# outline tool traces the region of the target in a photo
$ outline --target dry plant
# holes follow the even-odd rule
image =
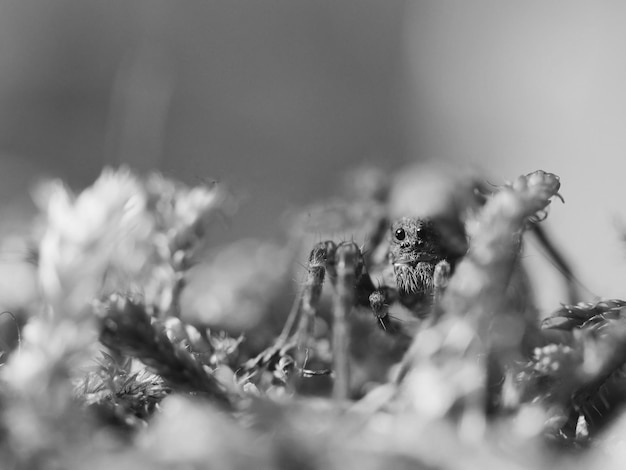
[[[58,182],[42,187],[38,194],[44,227],[36,257],[42,298],[29,312],[18,346],[0,370],[0,457],[3,468],[268,468],[526,468],[616,467],[624,452],[618,444],[626,437],[625,418],[620,409],[625,392],[626,302],[617,299],[562,306],[541,323],[527,279],[540,274],[525,271],[519,260],[525,232],[538,230],[553,199],[560,199],[559,177],[539,170],[494,188],[460,174],[428,203],[410,192],[421,183],[412,179],[399,205],[397,197],[411,170],[392,178],[372,168],[355,174],[349,195],[291,217],[295,261],[269,244],[258,243],[255,257],[236,247],[212,248],[235,258],[216,295],[204,294],[220,318],[255,315],[255,326],[287,321],[282,332],[263,326],[245,332],[223,331],[219,322],[202,322],[209,316],[186,314],[181,298],[215,217],[232,212],[232,199],[220,186],[187,187],[156,174],[141,178],[125,168],[105,171],[92,186],[75,195]],[[292,289],[284,283],[312,246],[306,277],[290,311],[267,299],[289,297]],[[344,232],[354,237],[345,242],[312,242],[312,231],[319,237]],[[573,277],[561,257],[568,284]],[[564,298],[576,292],[569,283]]]

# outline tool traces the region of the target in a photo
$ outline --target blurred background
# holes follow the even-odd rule
[[[337,192],[343,172],[362,163],[374,163],[394,170],[409,162],[444,160],[477,166],[495,184],[539,168],[561,175],[566,205],[554,204],[548,224],[558,243],[574,263],[591,296],[625,297],[624,204],[626,193],[626,31],[623,27],[626,4],[619,1],[551,1],[501,2],[493,0],[406,1],[342,0],[289,1],[137,0],[0,0],[0,234],[21,232],[35,212],[28,189],[41,177],[60,177],[78,189],[92,183],[104,165],[128,164],[139,171],[156,169],[189,183],[218,180],[227,183],[242,200],[238,215],[213,235],[216,243],[250,237],[279,238],[284,228],[280,221],[284,211]],[[541,263],[542,256],[529,249],[528,261]]]

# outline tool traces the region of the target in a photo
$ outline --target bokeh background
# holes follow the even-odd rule
[[[240,198],[239,214],[213,234],[215,243],[249,237],[279,239],[284,229],[281,213],[338,191],[343,172],[367,161],[395,170],[404,164],[427,160],[444,160],[477,166],[494,183],[540,168],[560,174],[566,203],[553,208],[549,220],[550,231],[577,269],[589,296],[625,297],[626,262],[624,250],[626,155],[626,4],[617,0],[500,2],[495,0],[403,1],[345,0],[273,1],[161,0],[0,0],[0,230],[3,235],[22,231],[35,212],[28,189],[41,177],[61,177],[77,189],[91,183],[103,166],[126,163],[139,170],[157,169],[189,183],[217,180],[227,183]],[[541,254],[530,249],[526,256],[531,263],[543,263]]]

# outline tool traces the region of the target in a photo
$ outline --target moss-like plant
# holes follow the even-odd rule
[[[398,326],[395,331],[381,330],[372,318],[345,304],[341,326],[332,325],[332,306],[322,293],[316,307],[317,316],[298,328],[292,315],[282,333],[269,327],[289,315],[267,299],[292,298],[296,314],[304,302],[278,279],[290,276],[289,257],[268,243],[274,265],[260,254],[248,264],[234,259],[218,294],[202,293],[212,315],[185,315],[182,296],[216,217],[232,212],[232,200],[218,185],[189,187],[156,174],[141,177],[125,168],[105,171],[93,185],[76,195],[57,182],[38,191],[43,223],[37,257],[41,297],[37,308],[31,306],[16,351],[2,351],[10,359],[0,370],[0,460],[3,468],[389,468],[519,468],[616,466],[620,454],[610,454],[610,443],[626,435],[622,412],[626,350],[626,301],[616,300],[562,306],[540,324],[526,280],[536,274],[519,267],[524,232],[542,222],[551,201],[560,197],[560,180],[553,174],[537,171],[475,196],[465,213],[462,207],[463,197],[450,197],[449,227],[467,227],[467,252],[454,266],[439,264],[433,272],[430,312],[423,320],[391,318]],[[307,227],[319,223],[315,231],[351,229],[360,236],[391,223],[394,179],[370,169],[360,172],[352,195],[314,209],[317,221],[297,215],[292,246],[307,245]],[[226,321],[231,332],[220,331],[220,323],[202,324],[203,318],[229,318],[255,315],[255,327],[242,336],[231,330],[242,322]],[[384,237],[367,240],[363,257],[385,264]],[[235,257],[264,252],[260,241],[260,249],[212,248]],[[342,393],[332,397],[332,384],[340,382]],[[375,304],[391,316],[396,307]],[[459,186],[474,192],[477,186],[469,181]],[[236,283],[258,283],[247,290]],[[333,283],[334,267],[326,268]]]

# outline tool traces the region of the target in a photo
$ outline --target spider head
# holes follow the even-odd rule
[[[422,219],[403,217],[394,222],[391,227],[389,257],[393,267],[397,285],[399,290],[408,293],[425,294],[431,292],[434,269],[438,262],[448,258],[448,253],[442,242],[442,237],[432,221],[428,219]]]

